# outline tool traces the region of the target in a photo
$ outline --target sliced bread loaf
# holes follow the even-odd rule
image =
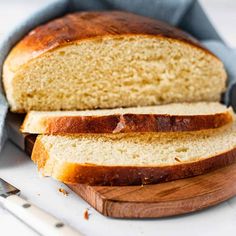
[[[236,160],[236,123],[216,129],[192,132],[155,133],[103,135],[92,135],[62,136],[39,135],[35,143],[32,154],[32,159],[37,165],[44,175],[49,176],[66,183],[84,183],[92,185],[127,185],[155,183],[193,176],[205,173],[220,167],[230,164]]]
[[[155,105],[176,102],[219,101],[221,93],[225,90],[226,73],[221,61],[186,33],[162,22],[126,12],[83,12],[70,14],[40,26],[33,30],[13,48],[6,60],[3,69],[3,81],[7,97],[12,111],[17,112],[24,112],[32,110],[75,110]]]
[[[160,132],[183,131],[192,131],[205,129],[218,128],[232,121],[233,119],[233,114],[232,109],[225,106],[219,103],[213,102],[209,103],[205,102],[199,103],[188,103],[174,104],[146,107],[112,109],[108,110],[73,111],[43,112],[32,111],[28,113],[20,130],[25,133],[42,134],[65,134],[88,133],[120,133],[143,132]]]

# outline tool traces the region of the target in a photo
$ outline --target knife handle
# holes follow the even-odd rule
[[[11,195],[7,197],[6,197],[3,202],[4,207],[13,214],[20,219],[26,224],[40,234],[44,236],[83,236],[77,231],[76,231],[70,227],[53,216],[49,214],[16,195]]]

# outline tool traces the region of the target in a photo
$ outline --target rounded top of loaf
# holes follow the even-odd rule
[[[91,11],[89,12],[79,12],[66,15],[65,16],[51,21],[34,29],[25,36],[13,49],[10,53],[6,61],[7,65],[11,71],[16,71],[20,66],[37,57],[47,51],[69,44],[83,40],[106,37],[122,38],[131,35],[167,38],[182,41],[204,50],[209,53],[209,51],[200,45],[200,43],[188,34],[172,26],[160,21],[131,13],[119,11],[107,11],[95,12]]]

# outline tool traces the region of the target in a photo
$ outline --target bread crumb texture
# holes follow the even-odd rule
[[[182,102],[184,103],[175,103],[163,105],[156,106],[132,107],[127,108],[105,109],[88,110],[78,111],[56,111],[52,112],[36,111],[31,111],[27,114],[28,124],[34,123],[35,125],[41,123],[41,120],[45,120],[49,118],[58,117],[84,116],[107,116],[117,114],[157,114],[185,116],[211,115],[222,113],[231,112],[232,114],[232,109],[218,102],[204,102],[188,103]]]
[[[82,40],[48,51],[22,65],[17,69],[11,66],[11,55],[4,65],[3,75],[5,91],[12,111],[19,112],[34,110],[76,110],[140,106],[144,106],[180,102],[214,101],[218,101],[225,88],[226,74],[221,61],[203,49],[184,42],[168,38],[140,35],[103,37],[99,39]]]

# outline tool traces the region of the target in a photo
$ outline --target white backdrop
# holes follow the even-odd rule
[[[60,210],[52,206],[47,205],[48,196],[40,195],[40,186],[44,185],[44,190],[45,188],[48,195],[52,194],[55,203],[64,202],[71,205],[76,204],[77,212],[69,212],[69,214],[77,215],[77,220],[81,221],[79,229],[88,234],[93,232],[93,227],[97,229],[102,228],[102,233],[108,230],[106,226],[117,227],[116,220],[110,220],[101,216],[91,209],[92,214],[91,218],[87,223],[83,219],[83,210],[88,207],[86,203],[78,199],[72,194],[66,199],[57,192],[57,188],[61,185],[51,180],[41,181],[40,182],[36,174],[36,170],[32,163],[26,159],[23,154],[8,142],[6,147],[0,158],[2,164],[5,168],[0,170],[0,176],[10,180],[17,186],[21,186],[22,181],[28,181],[33,184],[38,186],[39,189],[35,188],[30,189],[22,187],[23,192],[28,199],[55,214]],[[159,235],[167,235],[168,228],[175,230],[175,235],[178,235],[178,229],[184,229],[185,234],[180,235],[196,235],[200,227],[205,227],[204,232],[209,235],[214,231],[214,235],[228,235],[232,231],[236,221],[236,199],[234,199],[202,213],[198,213],[191,217],[186,221],[185,217],[181,217],[169,220],[157,221],[154,226],[152,221],[146,222],[147,230],[142,226],[146,223],[139,221],[139,226],[137,229],[134,221],[130,221],[126,224],[127,221],[121,221],[119,224],[132,230],[133,234],[140,235],[146,235],[155,227],[165,233]],[[236,0],[200,0],[203,6],[213,23],[229,46],[236,47]],[[0,39],[5,30],[9,28],[13,23],[22,19],[33,9],[40,5],[43,2],[48,0],[0,0]],[[37,235],[34,233],[4,210],[0,208],[0,236],[7,236],[18,235],[27,236]],[[7,164],[7,158],[12,158],[11,162],[24,162],[20,169],[17,165],[12,168]],[[65,206],[64,212],[69,207],[72,209],[74,207]],[[23,175],[27,171],[27,176]],[[104,222],[107,225],[104,227]],[[114,234],[118,232],[113,231]]]

